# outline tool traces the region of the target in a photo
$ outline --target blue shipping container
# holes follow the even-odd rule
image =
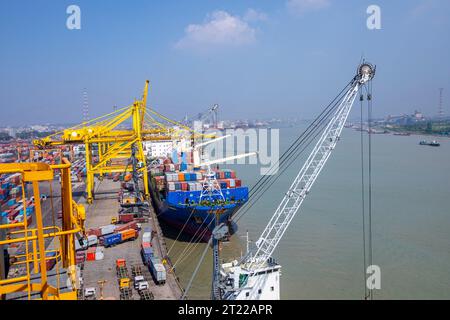
[[[148,227],[144,227],[143,229],[143,233],[151,233],[152,231],[152,229],[149,225]]]
[[[122,234],[120,233],[116,234],[113,234],[105,236],[104,235],[103,241],[103,245],[106,247],[108,247],[119,243],[122,242]]]
[[[151,248],[146,248],[146,250],[142,249],[141,248],[141,253],[144,265],[149,265],[151,257],[152,259],[153,257],[153,249]],[[149,249],[151,250],[148,250]]]

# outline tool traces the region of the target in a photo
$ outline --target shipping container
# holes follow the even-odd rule
[[[108,225],[100,227],[101,233],[102,236],[114,233],[114,232],[116,228],[116,226],[111,224],[109,225]]]
[[[101,235],[101,230],[98,228],[94,228],[87,230],[86,233],[87,236],[94,235],[98,237],[102,236]]]
[[[87,246],[89,247],[94,246],[98,244],[98,237],[95,235],[91,235],[87,236]]]
[[[116,233],[129,229],[133,229],[138,230],[138,226],[136,221],[132,221],[122,225],[117,225],[115,231]]]
[[[92,248],[88,248],[86,258],[87,261],[95,261],[96,255],[96,248],[94,247],[90,247]]]
[[[153,252],[153,248],[151,247],[142,247],[141,249],[141,253],[142,259],[144,264],[147,265],[149,264],[149,260],[154,256]]]
[[[151,273],[153,277],[155,284],[156,284],[160,285],[165,283],[166,279],[166,271],[164,265],[162,264],[160,259],[155,257],[151,257],[149,261],[149,270]]]
[[[109,247],[120,243],[122,242],[122,234],[120,233],[116,233],[118,234],[113,234],[107,235],[103,237],[103,242],[102,242],[105,247]]]
[[[134,214],[130,213],[131,214],[119,214],[119,222],[122,223],[127,223],[132,222],[134,218]],[[116,229],[117,231],[117,228]]]
[[[143,244],[145,242],[151,242],[152,238],[152,234],[151,231],[149,232],[144,232],[142,236],[142,240]]]
[[[96,246],[95,256],[95,260],[103,260],[104,256],[104,247],[98,246],[97,248]]]
[[[126,229],[128,230],[120,231],[120,233],[122,236],[122,241],[133,240],[135,240],[137,236],[137,231],[134,229]]]

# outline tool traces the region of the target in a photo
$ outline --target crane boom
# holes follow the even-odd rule
[[[339,140],[341,134],[359,89],[374,77],[375,69],[372,65],[364,63],[358,67],[358,73],[353,79],[349,88],[336,108],[308,158],[297,175],[256,243],[256,249],[249,253],[238,263],[224,265],[226,275],[225,286],[227,293],[223,295],[229,299],[279,299],[279,281],[277,276],[281,267],[273,261],[272,256],[280,241],[326,163]]]
[[[256,253],[252,258],[252,263],[264,262],[271,257],[283,235],[289,226],[293,218],[298,211],[311,188],[326,163],[340,136],[360,86],[360,82],[356,81],[346,94],[340,105],[336,110],[330,122],[329,122],[308,158],[292,183],[271,219],[256,243],[257,249]]]

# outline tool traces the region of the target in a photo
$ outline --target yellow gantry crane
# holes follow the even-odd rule
[[[148,177],[146,165],[146,158],[143,148],[143,141],[151,141],[172,140],[182,132],[188,132],[196,135],[192,129],[168,118],[154,110],[146,108],[149,85],[148,79],[145,84],[142,100],[135,100],[133,105],[119,109],[109,114],[94,119],[56,133],[42,139],[34,140],[33,144],[39,148],[49,148],[60,145],[71,144],[84,144],[85,148],[86,172],[86,188],[87,202],[92,204],[94,197],[94,177],[96,176],[101,180],[105,174],[110,173],[125,172],[127,168],[127,162],[131,155],[131,149],[134,143],[137,147],[136,157],[140,164],[139,169],[143,179],[145,198],[149,197]]]
[[[24,274],[14,275],[0,279],[0,299],[19,299],[68,300],[76,300],[79,277],[76,266],[75,251],[75,233],[84,233],[85,210],[83,206],[78,204],[72,199],[71,178],[71,165],[67,159],[63,158],[61,164],[51,165],[44,163],[18,163],[0,164],[0,174],[21,173],[23,216],[22,222],[8,223],[0,223],[0,248],[2,252],[6,245],[22,249],[10,258],[12,268],[23,266],[25,270]],[[40,185],[46,183],[52,184],[55,169],[59,171],[61,176],[61,202],[62,220],[60,225],[56,225],[55,212],[53,209],[53,225],[44,225],[44,220],[40,194]],[[27,198],[32,194],[34,198],[34,214],[30,215],[34,218],[36,226],[32,229],[27,218]],[[47,271],[47,263],[50,259],[55,261],[55,270]],[[46,241],[50,241],[49,249],[46,249]]]

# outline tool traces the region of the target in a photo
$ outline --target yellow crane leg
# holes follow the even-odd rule
[[[146,200],[148,200],[150,196],[149,192],[148,179],[148,174],[146,160],[145,154],[143,148],[142,141],[138,141],[137,143],[138,147],[138,151],[140,160],[143,164],[143,176],[144,192]]]
[[[42,283],[41,295],[44,300],[48,299],[48,292],[49,286],[47,280],[47,275],[45,257],[46,259],[45,252],[45,247],[43,229],[43,225],[40,198],[39,185],[38,181],[33,181],[32,184],[33,188],[33,192],[35,199],[35,210],[37,230],[38,243],[40,271],[41,275],[41,285]],[[26,219],[26,213],[24,213],[24,219]]]
[[[87,203],[92,205],[93,201],[93,196],[94,180],[94,176],[92,172],[92,162],[91,147],[90,143],[86,142],[85,145],[86,154],[85,152],[86,170],[86,179],[85,183],[86,191]]]

